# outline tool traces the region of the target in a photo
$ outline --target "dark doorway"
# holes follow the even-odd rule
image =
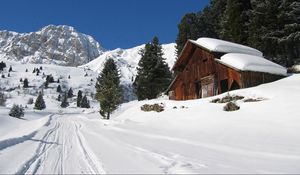
[[[201,98],[201,83],[200,82],[196,82],[195,85],[195,90],[196,96],[197,98]]]
[[[238,83],[234,80],[230,88],[230,92],[232,90],[240,89],[240,87]]]
[[[224,79],[226,80],[222,80],[220,81],[221,89],[221,93],[223,93],[228,91],[228,79]]]

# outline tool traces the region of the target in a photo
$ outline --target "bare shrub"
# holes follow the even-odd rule
[[[235,105],[237,104],[233,102],[229,102],[224,106],[223,110],[226,111],[235,111],[240,109],[241,108],[237,105]]]
[[[156,103],[151,105],[147,104],[143,104],[145,105],[141,106],[141,110],[144,111],[148,112],[151,111],[161,112],[164,111],[164,106]]]

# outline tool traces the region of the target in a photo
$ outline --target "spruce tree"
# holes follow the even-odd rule
[[[62,86],[58,85],[56,91],[56,92],[61,93],[62,92],[61,87]]]
[[[46,79],[45,84],[44,82],[44,86],[47,90],[49,84],[49,80]]]
[[[200,33],[198,25],[199,25],[199,19],[196,13],[190,13],[188,14],[187,14],[183,17],[178,26],[178,30],[179,32],[176,39],[176,45],[177,55],[179,56],[184,46],[188,39],[198,39],[200,35],[199,33]]]
[[[278,54],[281,59],[280,60],[282,64],[288,67],[293,65],[294,64],[299,64],[300,62],[300,1],[290,0],[284,0],[280,5],[278,18],[279,16],[279,27],[280,25],[279,32],[280,34],[278,42],[279,53]]]
[[[90,108],[90,105],[88,100],[86,96],[86,95],[82,98],[81,105],[80,107],[85,108]]]
[[[0,63],[0,71],[4,71],[3,70],[6,66],[6,62],[5,64],[2,60]]]
[[[68,91],[67,96],[68,98],[72,98],[73,96],[73,91],[71,87]]]
[[[61,103],[61,107],[64,108],[68,107],[69,105],[68,101],[68,97],[66,93],[65,92]]]
[[[24,88],[28,88],[29,86],[29,82],[27,78],[26,77],[23,81],[23,86]]]
[[[247,44],[249,33],[249,28],[248,30],[249,24],[249,12],[251,8],[251,5],[250,0],[227,0],[226,8],[225,13],[223,17],[222,24],[221,38],[225,40],[231,41],[237,43],[243,44]]]
[[[77,107],[81,107],[82,96],[82,92],[83,91],[79,90],[77,96]]]
[[[162,48],[159,42],[157,37],[154,37],[151,43],[146,44],[145,48],[141,52],[142,57],[139,61],[137,71],[137,75],[133,84],[135,92],[139,100],[150,99],[156,98],[158,95],[166,90],[171,81],[171,73],[163,55]]]
[[[5,105],[7,98],[3,92],[0,92],[0,106],[5,106]]]
[[[18,118],[22,118],[24,115],[24,108],[20,105],[18,105],[14,104],[9,113],[9,116]]]
[[[9,71],[10,73],[12,70],[12,66],[10,66]]]
[[[46,107],[46,106],[45,102],[43,98],[43,94],[40,92],[36,100],[35,99],[35,104],[34,109],[41,110],[45,109]]]
[[[59,94],[57,98],[57,101],[61,101],[61,95]]]
[[[96,99],[100,102],[100,106],[101,110],[99,111],[102,116],[106,119],[110,119],[110,116],[113,111],[121,104],[123,97],[122,90],[120,84],[120,78],[119,71],[113,59],[108,59],[105,63],[102,71],[98,77],[97,79],[96,88]]]

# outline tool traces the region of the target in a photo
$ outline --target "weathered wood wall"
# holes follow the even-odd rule
[[[211,96],[223,93],[232,90],[241,88],[245,88],[255,86],[264,83],[271,82],[283,78],[283,76],[270,74],[266,73],[246,71],[241,71],[231,67],[223,64],[218,61],[215,61],[215,59],[219,59],[224,53],[214,53],[188,42],[185,47],[178,60],[172,69],[180,72],[171,86],[169,90],[170,99],[179,100],[184,100],[200,98]]]

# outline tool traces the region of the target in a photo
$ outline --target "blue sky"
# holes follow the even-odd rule
[[[0,30],[10,30],[18,32],[27,32],[36,31],[46,25],[50,24],[61,25],[61,24],[73,26],[80,32],[93,36],[105,49],[113,49],[118,47],[125,48],[133,47],[150,41],[154,35],[158,36],[162,44],[174,42],[178,31],[177,26],[182,16],[189,12],[199,12],[203,7],[209,3],[209,0],[119,0],[10,0],[8,1],[1,1],[0,20]]]

